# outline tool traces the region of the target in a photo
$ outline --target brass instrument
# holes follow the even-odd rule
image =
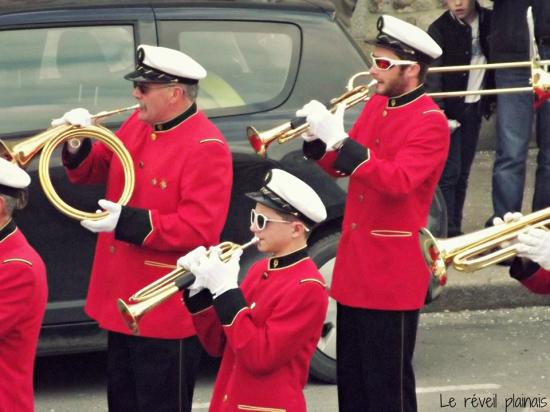
[[[137,303],[129,304],[118,298],[117,305],[119,310],[125,322],[134,335],[139,335],[139,322],[142,316],[180,291],[190,286],[195,281],[195,275],[180,267],[178,267],[169,273],[141,289],[131,296],[128,300]],[[240,245],[228,241],[220,243],[217,247],[221,248],[220,259],[225,262],[230,259],[234,252],[240,249],[243,250],[257,243],[259,239],[255,237],[247,243]]]
[[[247,136],[250,144],[257,154],[262,157],[266,157],[266,152],[269,145],[275,141],[281,144],[293,139],[306,131],[310,127],[304,117],[298,117],[281,125],[266,131],[259,132],[252,126],[247,126]],[[360,76],[370,76],[369,72],[359,72],[350,78],[346,87],[347,91],[340,96],[331,100],[329,110],[335,111],[337,106],[341,103],[345,103],[347,109],[361,102],[367,100],[371,87],[376,84],[376,80],[372,80],[369,84],[354,86],[355,79]]]
[[[424,258],[433,275],[439,278],[441,285],[445,284],[448,266],[452,265],[456,270],[464,272],[474,272],[513,257],[517,254],[515,246],[512,242],[518,235],[528,227],[546,228],[550,223],[550,207],[524,216],[517,221],[489,227],[475,232],[447,239],[436,239],[426,227],[420,230],[419,239]]]
[[[531,67],[531,86],[521,87],[464,91],[436,92],[427,94],[433,98],[440,98],[459,97],[471,95],[482,95],[499,94],[520,93],[541,91],[550,93],[550,74],[544,68],[550,64],[550,60],[540,60],[536,58],[530,61],[487,64],[435,67],[429,68],[428,73],[435,73],[459,71],[503,69],[526,67]],[[277,140],[281,145],[299,136],[310,128],[305,118],[299,117],[274,128],[260,132],[251,126],[247,126],[247,134],[249,142],[255,152],[262,157],[266,157],[266,151],[270,144]],[[370,76],[369,71],[355,73],[348,81],[345,94],[331,100],[329,110],[334,111],[339,103],[346,102],[346,109],[362,101],[368,100],[370,90],[377,80],[373,80],[367,85],[354,86],[355,79],[360,76]]]
[[[125,186],[118,202],[123,205],[127,203],[132,194],[135,181],[133,164],[131,156],[122,143],[111,131],[104,127],[99,125],[84,127],[63,124],[52,128],[14,144],[9,144],[0,140],[0,156],[25,168],[34,156],[41,152],[39,161],[38,172],[41,186],[47,198],[60,212],[73,219],[82,220],[86,219],[97,220],[107,216],[106,212],[96,213],[80,211],[64,202],[57,193],[52,184],[49,171],[51,157],[54,151],[60,144],[73,139],[77,140],[86,137],[93,138],[103,142],[121,161],[125,177]],[[92,119],[104,118],[124,111],[136,109],[138,105],[131,106],[107,112],[102,112],[92,117]]]

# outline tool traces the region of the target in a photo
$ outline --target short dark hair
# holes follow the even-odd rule
[[[278,216],[283,220],[285,220],[291,222],[298,222],[302,223],[307,230],[304,231],[306,239],[308,238],[311,233],[311,229],[307,222],[306,222],[298,216],[294,215],[290,213],[286,213],[275,209],[273,209]]]

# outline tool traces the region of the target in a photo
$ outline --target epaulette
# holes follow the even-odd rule
[[[7,259],[2,262],[4,264],[14,262],[19,262],[24,263],[32,267],[33,266],[32,262],[29,261],[25,259],[19,258],[10,258],[12,259]]]

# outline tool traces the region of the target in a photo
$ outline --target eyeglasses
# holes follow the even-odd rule
[[[377,69],[385,71],[389,70],[395,66],[404,66],[416,64],[417,62],[409,60],[399,60],[393,59],[386,57],[375,57],[371,52],[370,57],[374,65]]]
[[[256,212],[255,209],[251,209],[250,221],[251,225],[253,225],[257,227],[259,231],[264,230],[268,222],[281,223],[291,223],[291,222],[284,220],[271,219],[264,215]]]
[[[176,86],[176,84],[169,84],[161,85],[154,87],[150,83],[134,81],[133,84],[133,89],[137,88],[141,94],[146,94],[151,90],[167,88]]]

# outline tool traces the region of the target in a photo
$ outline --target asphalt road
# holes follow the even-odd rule
[[[550,411],[550,307],[531,307],[525,308],[428,313],[421,316],[415,363],[417,377],[419,412],[461,411]],[[36,412],[106,411],[105,388],[105,355],[101,353],[44,358],[38,360],[36,370]],[[332,412],[337,410],[336,386],[310,381],[305,392],[309,410],[315,412]],[[194,407],[193,411],[206,411],[217,367],[214,362],[203,362],[204,366],[197,385]],[[526,407],[527,402],[547,405],[541,408]],[[484,399],[485,407],[479,406]]]

